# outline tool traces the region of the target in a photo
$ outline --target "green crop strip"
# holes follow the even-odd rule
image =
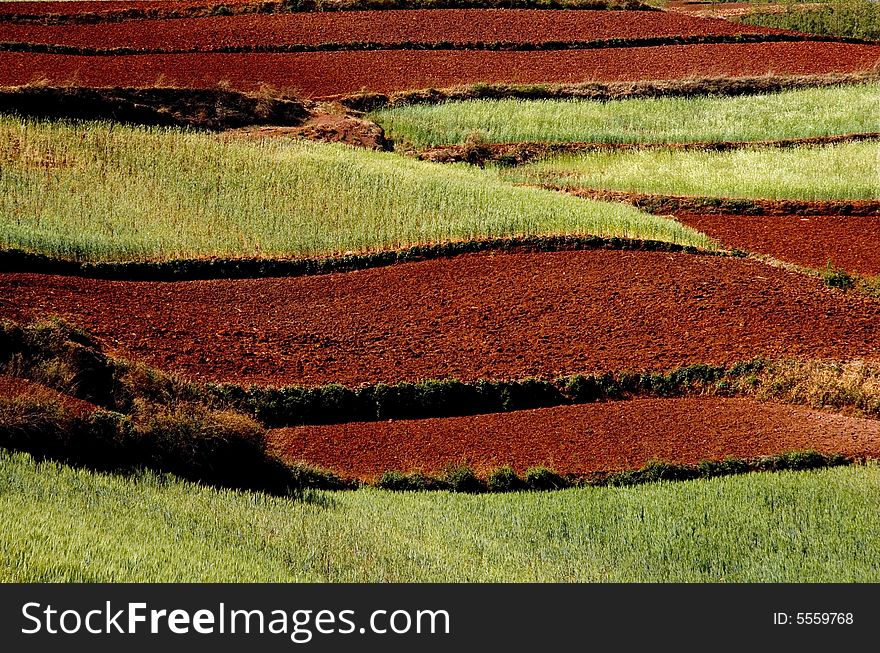
[[[731,97],[667,97],[620,100],[606,102],[570,99],[523,100],[511,99],[450,102],[431,105],[414,105],[376,111],[370,117],[385,128],[387,135],[400,145],[418,148],[465,143],[470,136],[487,143],[544,142],[639,143],[667,143],[775,140],[880,131],[880,83],[871,84],[790,90],[777,93]]]
[[[256,143],[222,140],[208,134],[167,129],[125,127],[106,123],[51,123],[0,117],[0,247],[25,249],[63,259],[86,261],[141,261],[209,257],[314,257],[400,248],[419,244],[513,236],[563,234],[635,238],[711,248],[706,237],[671,220],[612,203],[587,202],[542,190],[518,187],[484,171],[408,160],[393,154],[291,140]]]
[[[593,82],[569,84],[496,84],[480,83],[441,89],[426,89],[396,92],[389,94],[363,91],[341,98],[340,103],[349,108],[366,112],[416,105],[434,105],[446,102],[511,99],[526,100],[558,100],[569,99],[607,101],[644,98],[721,96],[726,97],[772,93],[788,90],[859,84],[877,81],[877,72],[865,71],[856,73],[831,73],[819,75],[786,76],[766,75],[758,77],[723,77],[643,81],[639,82]]]
[[[760,9],[760,4],[756,5],[756,11],[733,19],[740,23],[786,29],[812,34],[862,38],[880,40],[880,5],[870,0],[837,0],[822,7],[799,7],[795,4],[789,4],[786,11],[779,13],[763,13]]]
[[[706,250],[665,242],[591,236],[533,236],[467,241],[455,241],[432,245],[418,245],[404,249],[315,259],[303,258],[289,259],[273,258],[193,259],[147,262],[89,262],[65,260],[15,249],[0,250],[0,272],[24,272],[134,281],[176,281],[202,279],[227,279],[306,276],[390,266],[397,264],[445,258],[474,253],[551,252],[602,249],[613,250],[679,252],[715,256],[735,255],[723,250]]]
[[[0,547],[0,579],[7,582],[310,581],[433,581],[875,582],[880,564],[880,527],[874,515],[880,502],[880,467],[870,465],[805,472],[786,472],[620,488],[583,488],[554,492],[472,495],[451,493],[311,492],[295,500],[200,487],[151,472],[128,478],[33,462],[27,455],[0,453],[0,515],[5,527]]]
[[[880,170],[877,165],[878,148],[875,142],[854,142],[817,147],[801,147],[786,149],[743,149],[721,152],[655,150],[619,152],[586,152],[578,155],[556,157],[509,169],[495,168],[499,178],[521,183],[548,184],[562,188],[583,188],[670,195],[803,200],[880,200]]]

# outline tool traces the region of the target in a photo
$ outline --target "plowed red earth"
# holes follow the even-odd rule
[[[869,275],[880,275],[880,216],[769,216],[676,214],[678,220],[729,246],[752,252],[767,254],[784,261],[815,268],[824,267],[828,262],[847,271]]]
[[[466,461],[482,473],[510,463],[519,473],[532,466],[547,466],[560,473],[583,473],[637,469],[653,459],[683,464],[734,457],[747,458],[807,449],[863,457],[880,456],[880,421],[842,416],[792,406],[761,403],[746,399],[685,398],[677,399],[643,399],[465,417],[298,427],[270,431],[269,446],[289,461],[302,461],[367,481],[389,470],[435,472]]]
[[[269,384],[354,384],[453,377],[462,379],[544,377],[575,373],[631,369],[663,370],[696,363],[729,363],[759,356],[786,358],[880,359],[880,300],[827,288],[818,280],[743,259],[651,252],[585,251],[575,252],[472,255],[353,272],[294,278],[181,282],[119,282],[27,274],[0,274],[0,317],[24,320],[56,313],[96,334],[116,353],[194,378]]]
[[[156,84],[209,88],[223,81],[240,90],[257,90],[263,83],[307,97],[327,98],[356,92],[363,89],[382,92],[477,83],[574,83],[592,81],[627,81],[709,77],[845,73],[869,70],[880,61],[880,46],[816,42],[728,44],[599,49],[595,50],[522,52],[502,51],[382,51],[252,54],[197,54],[106,56],[75,56],[0,52],[0,85],[20,85],[39,80],[88,86],[152,86]]]
[[[59,392],[40,384],[23,379],[4,375],[0,375],[0,397],[9,398],[30,399],[45,404],[53,403],[61,406],[75,415],[85,416],[98,408],[93,404]]]
[[[742,25],[720,20],[695,18],[675,13],[626,11],[466,10],[437,10],[375,11],[252,15],[165,20],[145,20],[93,25],[44,26],[0,24],[0,42],[42,43],[102,49],[125,48],[142,50],[169,49],[214,49],[226,47],[365,42],[383,43],[492,42],[540,43],[551,41],[586,41],[608,39],[744,34],[771,34],[783,31]]]
[[[46,14],[63,15],[70,15],[82,13],[103,13],[130,10],[159,9],[169,10],[174,9],[183,9],[191,7],[205,7],[234,4],[246,4],[257,0],[218,0],[214,2],[209,0],[201,1],[197,0],[187,1],[163,0],[114,0],[50,1],[12,2],[0,2],[0,19],[5,16],[21,14],[28,15],[42,15]]]

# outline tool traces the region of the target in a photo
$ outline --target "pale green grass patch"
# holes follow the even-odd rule
[[[455,581],[878,582],[880,575],[880,469],[877,465],[795,473],[754,474],[702,481],[655,484],[630,488],[588,488],[553,492],[479,496],[443,493],[395,493],[372,490],[338,493],[312,493],[301,501],[210,489],[151,474],[131,479],[48,464],[37,465],[28,456],[0,452],[0,580],[20,582],[47,581],[332,581],[336,582]]]
[[[592,152],[551,158],[511,169],[495,168],[501,178],[536,184],[545,183],[563,186],[673,195],[710,196],[803,200],[880,200],[880,148],[876,142],[858,142],[817,147],[743,149],[724,152],[662,150],[619,152]]]
[[[417,147],[463,143],[470,134],[479,134],[485,141],[496,143],[534,141],[560,142],[659,143],[773,140],[880,131],[880,82],[859,85],[803,89],[769,94],[732,97],[653,98],[602,102],[589,100],[484,100],[451,102],[432,105],[415,105],[377,111],[371,115],[395,141]]]
[[[6,116],[0,119],[0,247],[16,247],[78,260],[143,260],[214,256],[263,256],[306,257],[370,251],[445,241],[522,235],[583,234],[651,239],[707,247],[710,242],[701,234],[665,218],[651,216],[623,205],[582,201],[537,189],[516,187],[492,174],[465,166],[451,167],[405,159],[397,155],[301,141],[231,142],[203,133],[130,127],[101,123],[74,124],[26,121]]]

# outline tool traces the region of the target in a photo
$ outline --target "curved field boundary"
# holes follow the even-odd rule
[[[805,145],[820,145],[880,139],[880,132],[874,132],[800,138],[756,141],[708,141],[684,143],[616,143],[560,142],[481,143],[473,145],[453,145],[433,147],[415,152],[417,159],[441,163],[465,162],[480,165],[493,161],[508,165],[518,165],[555,155],[592,151],[645,150],[649,149],[726,151],[753,147],[768,148],[798,147]]]
[[[800,407],[758,402],[741,398],[690,398],[649,399],[547,408],[488,415],[370,422],[288,428],[269,432],[268,448],[290,463],[302,461],[347,477],[373,482],[389,470],[434,474],[465,462],[479,473],[508,466],[521,473],[530,468],[546,467],[560,474],[586,475],[640,469],[654,459],[676,464],[695,465],[705,460],[720,461],[728,457],[744,459],[808,450],[857,458],[880,458],[880,421],[830,414]]]
[[[390,93],[360,92],[339,98],[339,103],[354,110],[367,111],[419,104],[436,104],[445,102],[490,99],[514,99],[529,100],[552,99],[585,99],[603,101],[644,98],[669,97],[692,97],[710,95],[733,96],[772,93],[789,90],[848,84],[859,84],[878,80],[877,74],[872,72],[832,73],[818,75],[781,75],[771,74],[755,77],[696,77],[692,79],[646,80],[631,82],[595,82],[575,84],[534,84],[530,85],[481,83],[441,89],[425,89]]]
[[[118,354],[195,380],[281,386],[338,383],[350,386],[443,378],[462,380],[544,378],[626,369],[668,370],[700,363],[720,365],[751,358],[811,358],[880,360],[880,300],[826,287],[821,280],[747,259],[668,252],[602,250],[471,254],[337,274],[283,278],[164,282],[131,282],[17,273],[0,274],[0,316],[23,322],[55,314],[111,343]]]
[[[0,375],[0,387],[9,386],[2,400],[0,446],[30,452],[38,457],[106,469],[147,466],[223,487],[244,487],[285,494],[300,487],[353,488],[361,483],[296,461],[290,466],[282,465],[274,455],[291,451],[290,445],[304,429],[265,433],[261,426],[240,413],[231,413],[210,394],[212,387],[199,388],[158,372],[105,357],[89,336],[56,323],[21,327],[7,322],[0,323],[0,371],[24,375],[11,379]],[[535,425],[521,441],[540,435],[537,451],[545,454],[576,421],[578,430],[600,413],[599,430],[580,451],[594,462],[588,466],[576,455],[579,472],[561,475],[544,467],[532,467],[521,477],[510,467],[497,468],[482,479],[456,459],[441,477],[387,471],[374,484],[387,490],[440,489],[467,491],[547,490],[586,484],[625,485],[661,480],[681,480],[756,471],[807,469],[860,462],[876,451],[878,422],[721,397],[696,399],[685,398],[658,400],[639,398],[631,402],[574,406],[434,421],[432,433],[480,420],[482,447],[486,445],[485,431],[495,436],[490,464],[509,454],[502,441],[525,422]],[[680,436],[682,410],[668,410],[697,403],[715,402],[714,421],[707,425],[700,410],[698,438],[721,447],[722,453],[743,449],[742,432],[730,423],[771,424],[772,443],[746,435],[749,455],[758,450],[777,450],[791,445],[791,415],[823,423],[806,425],[811,445],[824,450],[840,444],[855,457],[806,451],[739,459],[698,447],[700,464],[658,463],[656,458],[680,459],[697,445],[688,438],[663,439],[672,432]],[[880,369],[858,369],[858,363],[795,364],[794,379],[783,378],[792,369],[775,369],[776,376],[759,380],[777,394],[788,391],[800,405],[811,403],[798,384],[819,385],[823,405],[831,388],[838,407],[863,407],[856,394],[868,389],[868,400],[880,415],[880,402],[869,384]],[[424,426],[433,422],[425,419],[403,423],[348,424],[335,427],[305,427],[308,432],[379,430],[374,448],[363,458],[369,463],[387,450],[386,430],[410,432],[410,437],[393,448],[398,454],[424,442]],[[619,471],[584,471],[601,459],[610,434]],[[620,443],[620,435],[647,413],[651,413],[652,425],[631,442]],[[678,380],[707,381],[704,365],[679,374]],[[195,442],[178,441],[182,421],[197,434]],[[114,410],[101,410],[70,395],[82,396],[85,389],[88,398]],[[337,405],[340,393],[330,386],[324,403]],[[623,415],[626,424],[610,430],[608,417]],[[563,454],[572,454],[572,439],[585,437],[581,432],[566,438]],[[752,363],[741,367],[741,372],[766,372],[768,368]],[[332,449],[336,456],[353,442],[344,440]],[[642,469],[633,469],[640,454],[650,461]],[[630,449],[645,440],[650,455]],[[747,414],[728,421],[729,413],[745,408]],[[153,415],[173,415],[176,420],[151,421]],[[744,385],[753,390],[759,384],[751,374]],[[432,461],[432,456],[420,455],[419,468]],[[630,448],[620,466],[621,444]],[[797,429],[795,441],[804,441],[804,431]],[[459,434],[458,444],[475,444]],[[426,451],[437,457],[437,442]],[[25,413],[37,420],[20,423]],[[62,394],[49,388],[61,383]],[[315,459],[325,459],[329,452],[323,451]],[[845,430],[844,442],[838,441],[841,429]],[[508,461],[525,466],[522,458]],[[518,437],[514,449],[523,450]],[[716,391],[725,380],[715,380]],[[815,378],[816,368],[825,378]]]
[[[139,363],[130,363],[105,354],[92,336],[59,322],[37,322],[22,327],[11,321],[0,321],[0,336],[5,346],[0,352],[0,373],[17,375],[111,411],[129,414],[139,402],[156,405],[206,406],[213,410],[231,410],[246,414],[268,428],[406,419],[419,419],[507,413],[532,409],[653,398],[694,397],[741,397],[799,405],[880,419],[880,364],[861,361],[745,361],[726,366],[698,364],[666,372],[632,371],[542,379],[457,381],[450,379],[350,387],[334,384],[314,387],[300,386],[250,386],[193,382]],[[53,377],[51,369],[63,372]]]
[[[221,83],[242,91],[258,90],[266,85],[291,90],[296,96],[314,98],[340,98],[366,88],[379,93],[411,89],[440,88],[472,83],[582,83],[588,81],[628,81],[674,79],[691,76],[708,77],[748,77],[768,74],[793,75],[870,72],[880,60],[880,46],[803,41],[787,43],[748,43],[526,52],[506,51],[386,51],[287,53],[85,56],[0,52],[0,85],[21,85],[36,81],[83,86],[155,86],[160,79],[167,85],[194,88],[212,88]]]
[[[693,45],[812,42],[828,42],[877,45],[876,41],[846,37],[828,37],[811,35],[759,34],[744,33],[732,35],[701,35],[674,37],[655,37],[636,39],[610,39],[586,41],[555,41],[533,42],[499,41],[488,42],[474,41],[453,42],[449,41],[425,42],[420,41],[376,42],[368,41],[310,44],[297,43],[285,44],[208,46],[139,49],[127,47],[101,48],[25,42],[0,42],[0,52],[7,52],[86,56],[159,55],[229,53],[292,53],[382,51],[458,51],[462,50],[527,52],[585,50],[613,48],[636,48]]]
[[[662,10],[633,0],[551,0],[536,4],[528,0],[377,0],[299,0],[295,3],[273,0],[230,0],[207,3],[196,0],[175,2],[146,0],[139,2],[10,2],[0,4],[0,20],[11,23],[47,25],[89,24],[122,22],[126,21],[180,19],[219,16],[235,16],[260,13],[264,14],[324,12],[441,9],[506,9],[515,8],[535,10],[617,10],[658,12]]]
[[[396,470],[385,472],[371,483],[355,480],[351,481],[352,486],[369,485],[390,491],[425,491],[440,490],[469,493],[527,491],[548,491],[590,486],[597,487],[626,487],[661,481],[676,481],[705,479],[758,472],[811,470],[868,463],[873,458],[855,459],[838,453],[826,455],[813,451],[791,451],[783,454],[746,459],[741,459],[730,456],[718,461],[704,460],[695,465],[680,464],[654,460],[641,468],[618,472],[603,471],[583,474],[561,474],[544,466],[529,468],[521,475],[507,465],[487,472],[484,477],[478,476],[468,464],[459,463],[446,469],[442,475],[428,475],[421,472],[402,473]],[[332,472],[321,471],[322,475],[337,478]]]
[[[349,387],[336,384],[314,387],[295,386],[271,387],[220,384],[188,385],[189,396],[206,398],[214,405],[227,406],[251,415],[269,428],[284,428],[293,426],[377,422],[511,413],[537,409],[634,400],[692,397],[747,398],[793,404],[880,419],[880,366],[859,361],[842,362],[802,361],[765,361],[760,359],[721,366],[698,364],[666,372],[626,371],[545,379],[502,381],[489,379],[467,382],[445,379],[412,383],[380,384]],[[154,385],[155,397],[173,396],[174,382],[167,381]],[[152,378],[163,378],[161,373],[151,372]]]
[[[569,188],[548,184],[540,187],[594,200],[624,202],[650,213],[666,215],[682,212],[691,213],[725,214],[736,213],[741,215],[772,216],[800,215],[805,216],[880,216],[880,201],[870,200],[837,200],[815,201],[748,199],[715,197],[672,196],[597,189]]]
[[[310,276],[385,267],[398,264],[447,258],[476,253],[550,252],[593,250],[659,251],[724,256],[725,252],[703,250],[667,242],[593,236],[531,236],[521,237],[451,242],[433,245],[420,245],[404,249],[318,259],[196,259],[150,262],[120,262],[116,263],[69,261],[15,249],[0,250],[0,272],[22,272],[127,281],[174,281],[228,279],[249,279]]]

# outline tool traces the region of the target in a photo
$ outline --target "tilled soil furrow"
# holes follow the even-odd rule
[[[367,90],[384,93],[413,89],[440,88],[479,83],[541,84],[572,84],[591,81],[665,80],[692,77],[743,77],[767,75],[815,75],[827,73],[849,73],[871,70],[880,60],[880,46],[822,42],[692,45],[525,52],[509,51],[377,51],[296,53],[85,56],[0,52],[0,85],[22,85],[36,81],[101,87],[169,85],[208,89],[222,83],[239,90],[255,91],[267,84],[303,97],[334,98]]]
[[[0,316],[25,321],[55,313],[94,333],[118,354],[193,378],[275,385],[342,383],[350,385],[452,377],[459,379],[553,377],[569,374],[642,369],[661,371],[697,363],[727,364],[756,357],[880,360],[880,300],[827,288],[821,281],[749,260],[675,253],[610,251],[468,255],[366,270],[309,277],[179,282],[131,282],[13,273],[0,275]]]
[[[760,34],[793,34],[784,30],[742,25],[721,20],[695,18],[675,13],[618,11],[452,9],[434,10],[404,10],[341,12],[315,12],[284,14],[252,14],[230,17],[221,16],[168,20],[143,20],[91,25],[25,25],[0,22],[0,42],[38,43],[103,49],[122,48],[137,50],[214,49],[224,47],[367,42],[382,43],[418,42],[509,42],[513,43],[574,42],[608,39],[633,39],[719,35]]]
[[[880,421],[831,414],[796,406],[757,402],[749,399],[680,398],[672,399],[643,399],[463,417],[296,427],[270,431],[269,447],[291,462],[301,461],[369,481],[388,471],[438,473],[448,466],[467,464],[484,473],[507,464],[521,473],[530,467],[545,466],[563,474],[578,474],[639,469],[652,460],[691,465],[704,460],[721,460],[727,457],[746,458],[806,450],[860,457],[880,457]]]

